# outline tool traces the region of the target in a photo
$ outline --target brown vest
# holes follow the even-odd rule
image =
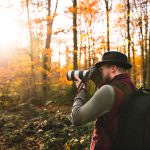
[[[112,138],[115,139],[117,131],[119,112],[123,104],[124,99],[124,95],[125,95],[123,91],[115,86],[114,86],[116,82],[123,82],[121,83],[126,84],[126,88],[127,86],[131,92],[132,91],[136,90],[135,86],[134,85],[130,79],[127,73],[126,73],[115,76],[111,81],[103,83],[101,86],[107,84],[109,84],[113,86],[115,93],[115,101],[113,107],[111,111],[105,115],[105,124],[107,127],[107,128],[111,133]],[[94,126],[94,131],[91,140],[90,150],[111,150],[112,145],[112,141],[110,137],[110,136],[106,130],[107,129],[102,126],[102,117],[100,117],[96,119]]]

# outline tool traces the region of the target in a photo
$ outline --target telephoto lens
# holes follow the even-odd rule
[[[84,81],[89,80],[89,70],[71,70],[67,72],[66,77],[67,75],[67,80],[72,81],[76,81],[75,75],[76,76],[80,78],[80,79]]]

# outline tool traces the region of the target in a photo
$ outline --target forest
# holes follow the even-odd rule
[[[128,58],[128,62],[132,64],[132,68],[129,73],[133,82],[137,88],[143,87],[150,88],[150,0],[6,0],[0,2],[0,94],[0,150],[58,150],[62,149],[67,150],[88,150],[89,148],[93,126],[93,121],[80,127],[76,127],[71,124],[70,115],[76,89],[74,83],[67,80],[66,73],[70,70],[87,70],[100,61],[104,53],[110,51],[118,51],[126,54]],[[87,99],[91,98],[95,91],[95,85],[90,80],[87,89]]]

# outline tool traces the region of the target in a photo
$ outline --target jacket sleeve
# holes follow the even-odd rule
[[[110,85],[104,85],[99,89],[98,89],[90,100],[85,103],[85,92],[82,90],[75,99],[73,105],[71,112],[71,116],[70,114],[72,125],[76,126],[80,126],[89,122],[93,121],[100,116],[105,113],[109,112],[113,105],[114,104],[115,94],[113,87]]]

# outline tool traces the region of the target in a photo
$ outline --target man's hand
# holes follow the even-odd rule
[[[75,82],[77,88],[77,92],[78,94],[81,90],[85,89],[84,90],[86,89],[86,84],[88,84],[84,82],[77,76],[75,76],[76,81]]]

